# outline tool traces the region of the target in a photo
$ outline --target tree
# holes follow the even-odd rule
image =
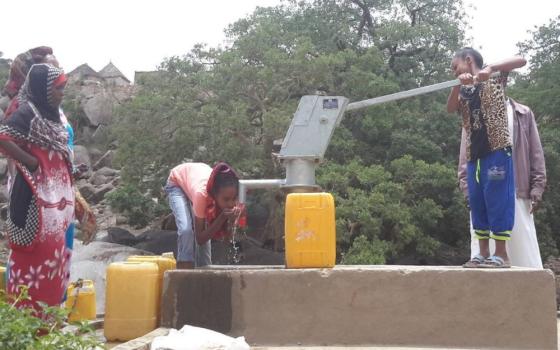
[[[518,77],[510,94],[517,100],[531,107],[535,114],[537,121],[546,159],[547,175],[547,188],[544,195],[544,202],[542,208],[536,213],[536,222],[542,256],[546,259],[551,256],[558,256],[560,252],[560,239],[557,234],[557,229],[560,225],[560,96],[558,92],[560,88],[560,15],[550,20],[548,24],[535,28],[532,32],[532,38],[518,44],[521,53],[529,56],[531,64],[529,74]]]
[[[557,92],[558,84],[560,80],[560,16],[550,20],[549,24],[541,26],[532,31],[532,38],[518,44],[518,48],[522,54],[530,56],[530,73],[520,78],[518,83],[519,91],[523,91],[524,99],[534,108],[537,115],[541,116],[558,117],[558,112],[560,109],[560,96]]]

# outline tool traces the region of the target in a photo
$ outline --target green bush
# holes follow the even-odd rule
[[[356,238],[347,253],[344,254],[342,260],[342,264],[353,265],[366,265],[385,264],[385,252],[388,247],[387,243],[379,240],[369,241],[366,236],[363,235]]]
[[[101,349],[101,342],[97,341],[91,334],[93,330],[85,323],[77,323],[78,328],[75,333],[66,331],[60,327],[66,318],[68,313],[64,308],[58,307],[49,307],[43,304],[44,310],[44,318],[38,318],[33,315],[33,310],[29,308],[18,309],[15,305],[20,301],[29,299],[26,288],[22,288],[19,296],[13,302],[6,299],[5,295],[0,295],[0,349],[21,350],[80,350]]]
[[[153,219],[162,214],[167,210],[167,207],[153,200],[147,195],[143,194],[136,188],[132,185],[128,184],[118,188],[107,196],[111,207],[115,210],[123,214],[128,217],[130,225],[138,227],[143,227],[150,223]]]

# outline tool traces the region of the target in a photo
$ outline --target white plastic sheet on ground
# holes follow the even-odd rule
[[[249,350],[250,346],[246,342],[244,337],[233,338],[215,331],[203,328],[186,325],[180,330],[171,329],[169,334],[165,336],[156,337],[151,344],[151,350]]]

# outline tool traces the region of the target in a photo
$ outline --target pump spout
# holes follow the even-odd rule
[[[285,184],[285,180],[281,179],[259,179],[255,180],[239,180],[239,192],[238,197],[240,203],[246,203],[246,196],[247,190],[252,189],[276,189],[281,187]]]

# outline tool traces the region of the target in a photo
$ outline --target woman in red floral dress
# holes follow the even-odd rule
[[[0,151],[13,160],[17,168],[17,173],[11,186],[8,225],[8,238],[11,249],[8,265],[7,292],[11,294],[17,294],[19,286],[27,286],[31,300],[22,302],[21,306],[30,306],[40,311],[39,301],[53,307],[61,303],[69,278],[70,251],[65,244],[65,235],[74,217],[74,192],[72,188],[71,164],[68,146],[68,133],[60,118],[59,106],[62,100],[66,77],[60,69],[48,64],[37,64],[32,66],[19,96],[19,107],[8,120],[0,124]]]

